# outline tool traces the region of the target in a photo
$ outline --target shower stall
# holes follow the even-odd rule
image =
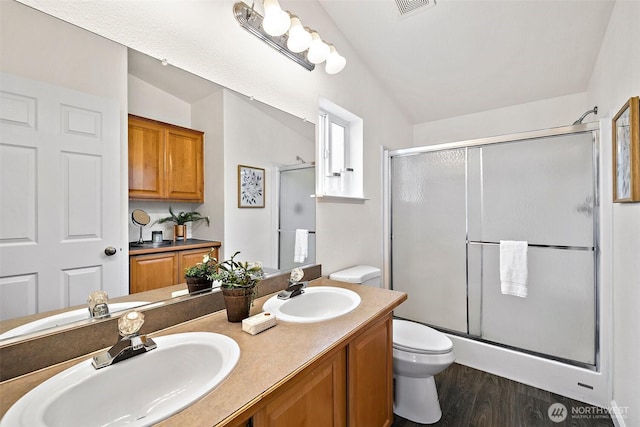
[[[598,124],[587,124],[514,135],[386,152],[387,210],[388,219],[387,264],[390,287],[408,293],[409,299],[395,311],[395,316],[423,323],[454,335],[595,371],[599,364],[598,301]],[[526,241],[528,245],[528,295],[524,298],[500,293],[500,240]]]
[[[316,253],[316,238],[315,223],[316,219],[315,200],[312,196],[315,192],[315,164],[305,163],[297,165],[278,167],[278,222],[277,233],[278,255],[277,268],[283,270],[315,263]],[[308,231],[307,244],[308,255],[303,262],[294,262],[296,230],[301,229]]]

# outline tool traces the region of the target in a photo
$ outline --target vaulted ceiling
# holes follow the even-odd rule
[[[317,0],[390,95],[415,123],[425,122],[582,92],[586,91],[613,8],[614,0],[436,0],[436,6],[421,8],[402,17],[394,0]]]

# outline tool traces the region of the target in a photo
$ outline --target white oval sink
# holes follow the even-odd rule
[[[38,426],[61,427],[88,425],[103,426],[147,426],[169,417],[193,403],[214,388],[228,376],[237,363],[240,353],[239,345],[231,338],[216,333],[194,332],[153,338],[158,348],[99,370],[94,369],[90,359],[80,363],[56,375],[35,388],[25,395],[12,406],[0,422],[1,427],[34,427]]]
[[[87,320],[91,319],[88,308],[72,310],[33,321],[12,329],[4,333],[0,334],[0,339],[6,339],[25,334],[36,332],[82,320]],[[111,303],[108,304],[110,312],[114,313],[144,305],[149,304],[149,302],[143,301],[133,301],[135,302]]]
[[[323,321],[335,318],[348,313],[354,310],[359,306],[361,299],[358,294],[350,290],[336,287],[322,286],[304,288],[305,293],[286,300],[277,299],[277,295],[267,300],[263,306],[263,311],[267,311],[273,313],[278,320],[300,323],[307,323]]]

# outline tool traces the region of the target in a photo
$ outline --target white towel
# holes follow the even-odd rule
[[[304,229],[296,229],[294,249],[294,262],[301,263],[305,260],[308,255],[308,230]]]
[[[500,272],[501,290],[502,294],[518,296],[519,297],[527,297],[527,292],[528,271],[527,260],[527,253],[528,243],[525,241],[500,241]]]

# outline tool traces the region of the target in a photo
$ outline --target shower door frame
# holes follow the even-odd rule
[[[279,271],[281,268],[280,242],[282,233],[292,231],[282,229],[280,214],[281,191],[281,173],[295,170],[308,169],[312,169],[316,170],[316,162],[305,163],[290,165],[283,165],[275,168],[275,182],[274,186],[277,190],[275,193],[276,199],[273,204],[274,208],[273,216],[274,220],[273,228],[274,232],[274,264]],[[314,226],[313,230],[309,230],[309,234],[316,235],[316,231],[317,211],[314,215]],[[316,262],[315,258],[313,262],[305,261],[302,266],[310,265]],[[314,240],[314,255],[315,253],[316,242]],[[316,190],[314,186],[312,193]]]
[[[455,142],[393,150],[384,149],[383,157],[383,279],[385,288],[393,289],[392,276],[392,245],[393,233],[391,221],[392,215],[391,196],[392,198],[391,179],[392,167],[391,163],[393,157],[402,157],[425,153],[449,150],[482,147],[497,144],[524,141],[550,137],[584,133],[591,133],[593,152],[592,164],[593,170],[593,193],[594,197],[593,220],[593,253],[594,261],[593,265],[594,283],[594,364],[566,359],[486,340],[476,335],[470,334],[469,317],[469,281],[468,272],[470,243],[467,228],[466,243],[466,275],[467,279],[465,285],[466,297],[467,329],[466,333],[446,329],[436,326],[428,325],[443,332],[486,344],[504,348],[590,370],[600,372],[601,365],[600,342],[601,338],[600,321],[600,264],[601,260],[600,251],[600,191],[599,187],[600,177],[600,127],[598,121],[590,123],[540,130]],[[465,200],[468,200],[468,189],[465,183]],[[467,168],[466,151],[465,153],[465,169]]]

